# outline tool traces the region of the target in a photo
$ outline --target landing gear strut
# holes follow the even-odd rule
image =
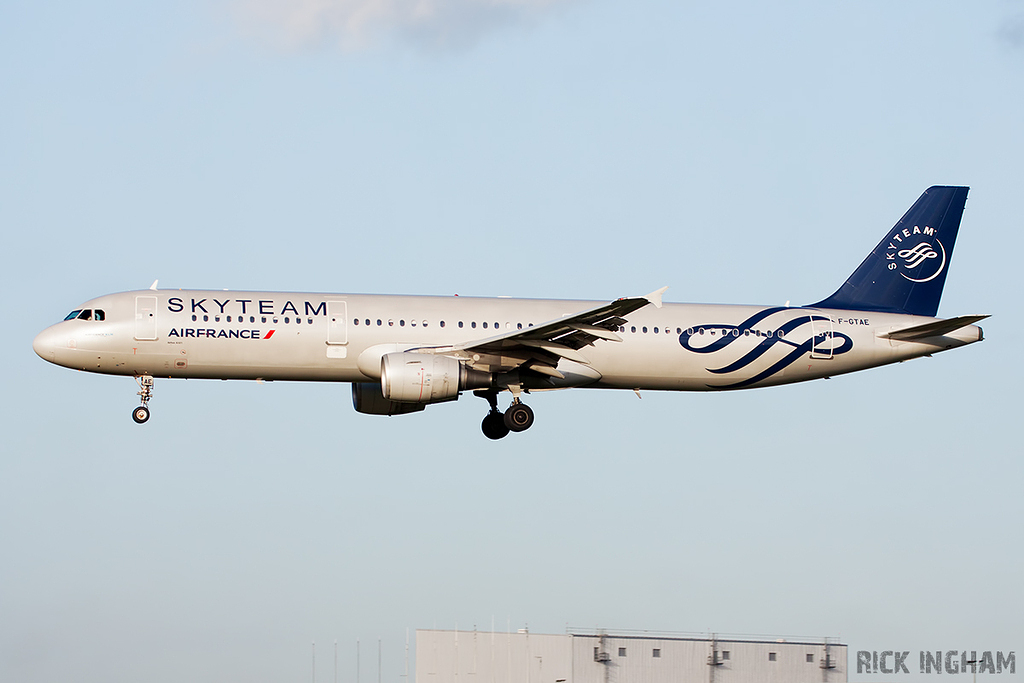
[[[529,428],[534,423],[534,413],[527,405],[521,402],[517,392],[510,407],[503,413],[498,409],[497,400],[498,391],[494,390],[480,390],[473,392],[476,396],[487,400],[490,406],[490,410],[482,421],[481,428],[486,437],[493,440],[501,439],[511,432],[521,432]]]
[[[154,382],[153,376],[143,375],[135,378],[140,388],[139,394],[141,401],[141,405],[133,410],[132,417],[135,422],[139,424],[147,422],[150,417],[150,411],[148,407],[148,402],[152,398]]]

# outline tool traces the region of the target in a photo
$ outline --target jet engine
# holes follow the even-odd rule
[[[403,352],[384,354],[381,363],[381,387],[383,398],[393,402],[423,404],[457,400],[460,391],[489,388],[491,384],[491,373],[471,369],[457,359],[439,355]]]
[[[425,409],[426,404],[420,403],[400,403],[386,399],[382,394],[380,382],[368,382],[366,383],[352,383],[352,399],[355,410],[360,413],[375,415],[397,415],[421,411]]]

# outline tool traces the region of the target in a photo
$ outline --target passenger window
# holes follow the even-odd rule
[[[404,319],[402,319],[399,321],[399,325],[402,327],[406,326],[405,325],[405,323]]]
[[[636,332],[636,328],[635,326],[631,326],[631,332],[634,333]]]
[[[370,327],[371,323],[370,319],[365,319],[365,325]]]
[[[659,332],[659,328],[658,327],[654,327],[656,328],[653,328],[653,332],[656,334],[660,333]]]
[[[458,322],[458,327],[461,328],[463,328],[464,327],[464,323],[461,321]]]
[[[411,320],[410,323],[411,326],[414,327],[418,324],[417,323],[415,320]]]
[[[476,322],[474,321],[472,322],[471,323],[471,328],[475,329],[476,327]]]
[[[523,327],[522,323],[517,323],[517,329],[520,329],[520,331]]]
[[[441,320],[439,324],[440,324],[440,327],[444,328],[445,326],[445,321]]]
[[[261,322],[264,323],[266,323],[267,322],[267,318],[264,316],[261,317]]]
[[[254,316],[250,316],[249,321],[250,319],[250,323],[255,323],[255,318]]]
[[[81,309],[78,309],[73,311],[66,316],[65,321],[76,319],[81,313]]]
[[[193,314],[192,317],[192,321],[194,322],[198,320],[197,315]]]
[[[284,323],[287,324],[290,322],[290,318],[289,317],[285,317],[284,319]]]
[[[358,326],[359,324],[359,319],[354,319],[354,325]]]
[[[389,327],[393,327],[394,326],[394,322],[393,319],[389,319],[388,321],[388,325]]]
[[[428,325],[428,321],[424,320],[422,322],[422,326],[425,327],[429,326]]]
[[[101,309],[96,309],[94,312],[94,319],[98,321],[105,321],[105,312]]]
[[[210,321],[209,320],[209,316],[208,315],[204,315],[203,317],[203,321],[206,322]]]

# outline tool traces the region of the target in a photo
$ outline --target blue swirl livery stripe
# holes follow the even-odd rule
[[[706,368],[708,372],[725,375],[737,372],[749,366],[779,344],[790,347],[788,353],[765,369],[749,378],[733,383],[721,385],[706,385],[713,388],[733,389],[751,386],[780,372],[797,361],[807,353],[815,352],[834,356],[849,352],[853,346],[852,338],[832,330],[815,334],[812,326],[810,337],[802,341],[793,341],[788,337],[800,328],[816,321],[832,322],[828,316],[810,314],[792,318],[781,325],[769,336],[764,336],[752,328],[770,316],[790,309],[777,307],[763,310],[736,325],[710,324],[700,326],[696,329],[721,331],[722,336],[706,346],[695,348],[689,342],[696,332],[684,331],[678,339],[683,348],[694,353],[711,354],[719,352],[752,333],[761,337],[762,341],[740,358],[720,368]],[[841,345],[822,349],[816,347],[830,339],[842,341]]]

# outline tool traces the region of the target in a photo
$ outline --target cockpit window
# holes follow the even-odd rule
[[[67,321],[74,319],[104,321],[105,319],[105,312],[101,309],[83,309],[85,310],[80,309],[71,312],[64,320]]]

